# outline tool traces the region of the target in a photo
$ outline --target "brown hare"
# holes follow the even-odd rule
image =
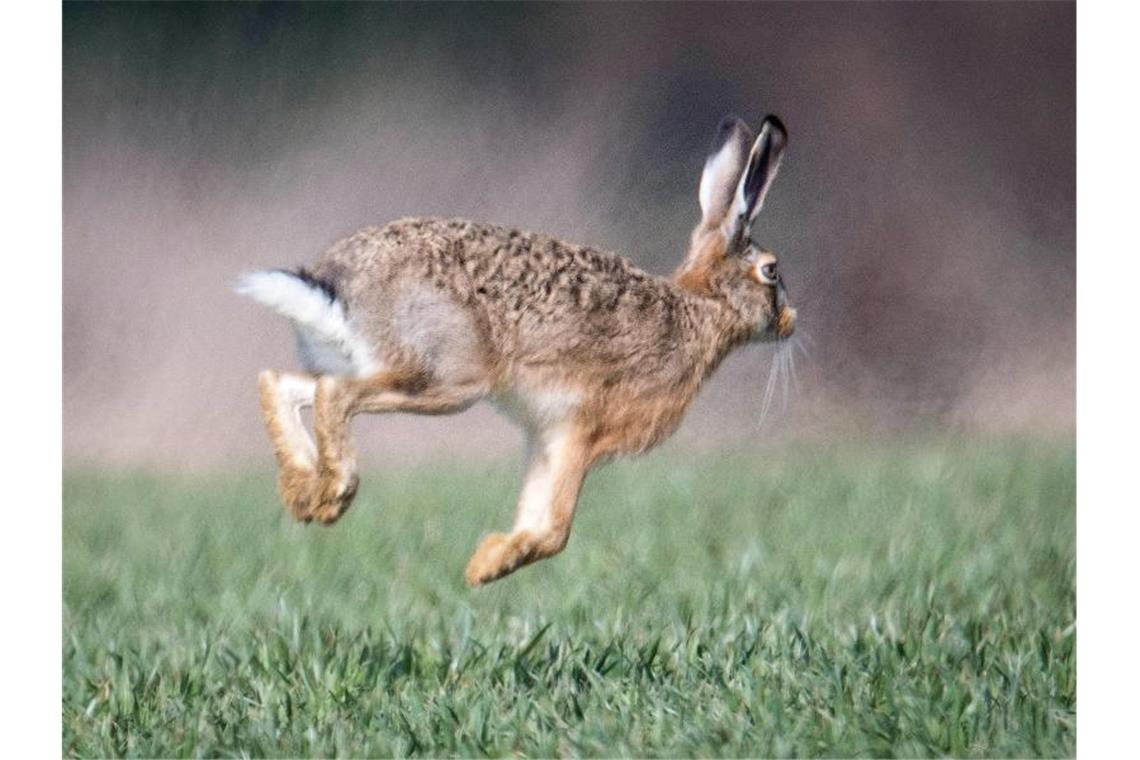
[[[581,486],[591,467],[614,455],[644,452],[673,433],[702,383],[732,349],[749,342],[785,339],[796,324],[774,254],[752,243],[749,230],[777,171],[788,135],[778,117],[765,117],[757,138],[742,120],[727,117],[721,124],[699,183],[700,222],[693,231],[687,256],[670,280],[645,273],[620,256],[529,232],[454,219],[410,218],[360,231],[334,244],[313,266],[295,271],[263,271],[244,275],[237,290],[292,320],[304,373],[265,371],[259,375],[261,406],[278,461],[280,495],[295,519],[332,524],[346,511],[358,488],[357,466],[348,431],[351,417],[362,412],[454,413],[487,398],[526,432],[528,468],[511,532],[486,535],[466,568],[467,582],[480,586],[561,551],[566,546]],[[301,420],[300,408],[313,406],[315,446]]]

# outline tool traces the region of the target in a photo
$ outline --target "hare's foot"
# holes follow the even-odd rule
[[[299,522],[308,523],[313,519],[312,499],[313,487],[316,481],[316,476],[313,470],[300,468],[292,466],[282,466],[279,471],[278,478],[278,491],[282,502],[291,516]]]
[[[533,560],[532,554],[537,542],[535,537],[529,530],[512,533],[492,533],[485,538],[467,565],[465,574],[468,585],[477,587],[498,579],[513,572]]]
[[[331,525],[341,518],[349,508],[357,492],[359,482],[359,478],[354,466],[343,463],[323,466],[313,492],[311,513],[313,518],[323,525]]]
[[[287,466],[280,469],[278,481],[279,492],[283,503],[291,515],[300,522],[308,523],[314,520],[323,525],[331,525],[341,518],[352,503],[359,485],[359,478],[355,470],[341,467],[323,468],[319,474],[311,469]]]

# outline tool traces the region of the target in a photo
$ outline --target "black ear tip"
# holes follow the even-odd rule
[[[769,114],[763,118],[761,128],[768,126],[779,133],[786,137],[787,133],[787,129],[781,119],[777,116],[773,114]]]
[[[737,134],[748,134],[747,130],[747,126],[743,120],[734,115],[728,115],[721,120],[718,126],[714,139],[710,148],[710,154],[715,154]]]

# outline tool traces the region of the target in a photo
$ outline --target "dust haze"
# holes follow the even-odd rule
[[[758,416],[774,349],[741,348],[706,386],[671,445],[712,448],[775,445],[807,437],[879,437],[916,434],[1071,435],[1075,422],[1075,6],[1068,4],[858,4],[674,5],[67,4],[64,8],[64,451],[66,463],[199,468],[272,463],[255,396],[258,369],[296,367],[288,323],[228,290],[235,276],[246,269],[307,263],[341,235],[405,215],[461,216],[542,231],[620,253],[649,271],[667,275],[679,261],[697,216],[696,183],[718,119],[733,112],[753,123],[773,111],[789,125],[789,151],[754,231],[757,241],[778,252],[799,322],[795,380],[761,425]],[[364,459],[500,455],[516,448],[520,435],[484,407],[453,418],[363,417],[355,425]]]

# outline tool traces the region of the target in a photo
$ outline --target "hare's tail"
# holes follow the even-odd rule
[[[344,304],[333,285],[302,270],[263,270],[242,275],[234,286],[235,292],[249,297],[289,319],[295,328],[300,359],[306,370],[318,374],[365,375],[375,371],[376,367],[367,344],[349,322]]]

